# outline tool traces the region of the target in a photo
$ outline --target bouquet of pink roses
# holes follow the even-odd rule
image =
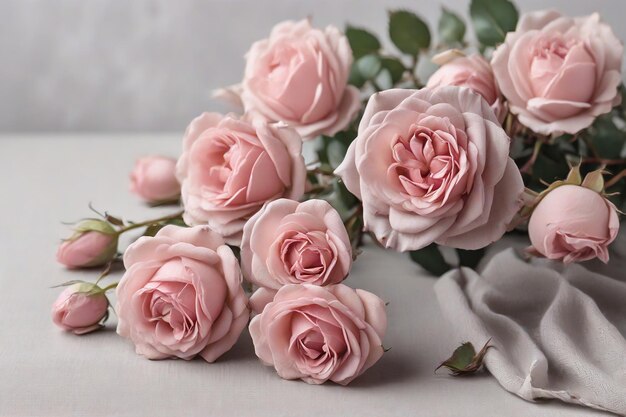
[[[103,278],[113,264],[122,261],[125,272],[119,283],[69,281],[53,307],[53,322],[77,335],[100,329],[111,309],[106,292],[116,288],[117,332],[134,343],[137,353],[151,359],[200,357],[212,363],[233,346],[247,325],[258,357],[283,377],[317,384],[329,381],[347,385],[384,355],[383,339],[387,325],[384,301],[372,293],[343,285],[366,234],[384,247],[404,252],[435,276],[459,265],[476,268],[487,247],[507,234],[529,236],[528,256],[540,256],[566,263],[609,259],[608,247],[618,234],[620,210],[626,205],[626,110],[621,104],[624,91],[621,78],[623,45],[598,15],[571,18],[551,10],[521,15],[509,0],[471,0],[470,15],[478,45],[465,43],[466,25],[456,13],[443,9],[435,43],[426,23],[409,10],[389,13],[389,37],[398,52],[384,50],[377,36],[363,28],[315,28],[309,20],[282,22],[248,50],[242,83],[214,92],[238,109],[232,114],[203,113],[188,124],[177,160],[153,155],[139,160],[131,176],[131,190],[151,205],[181,205],[182,211],[148,221],[130,222],[106,213],[80,222],[59,248],[56,258],[69,268],[104,267]],[[120,253],[119,236],[132,230],[142,235]],[[418,72],[418,63],[430,61],[439,67],[426,79]],[[315,151],[315,157],[305,161],[303,146]]]

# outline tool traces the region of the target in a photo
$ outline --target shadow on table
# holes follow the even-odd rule
[[[412,363],[411,358],[406,357],[405,353],[391,351],[384,354],[380,361],[362,375],[349,384],[348,388],[367,388],[385,385],[390,385],[403,383],[417,375],[419,371]]]

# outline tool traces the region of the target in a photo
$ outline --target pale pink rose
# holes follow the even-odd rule
[[[241,98],[246,111],[258,113],[270,121],[283,121],[296,129],[305,140],[311,139],[321,134],[332,135],[348,126],[360,108],[359,90],[347,84],[352,60],[352,52],[347,39],[337,28],[330,26],[323,30],[313,28],[307,19],[296,22],[288,21],[276,25],[268,38],[254,43],[246,56],[247,62],[241,90]],[[231,97],[238,90],[232,89],[228,91]]]
[[[244,278],[258,286],[277,289],[286,284],[310,283],[316,285],[326,285],[339,283],[349,274],[352,261],[352,252],[349,237],[339,214],[327,201],[314,199],[301,203],[286,199],[281,199],[269,203],[249,220],[244,227],[241,249],[242,267]]]
[[[102,327],[101,322],[107,317],[109,303],[104,291],[95,284],[85,283],[76,283],[64,289],[53,304],[52,309],[52,319],[54,323],[64,330],[73,332],[78,335],[89,333]]]
[[[115,257],[117,253],[118,236],[114,228],[104,221],[96,219],[89,219],[79,223],[75,229],[75,234],[62,242],[57,251],[56,256],[58,262],[71,269],[104,265]]]
[[[214,113],[204,113],[191,122],[183,140],[183,152],[177,164],[177,175],[182,187],[182,199],[184,207],[184,221],[190,225],[207,224],[230,244],[239,245],[244,224],[265,202],[284,197],[296,200],[303,195],[306,181],[306,167],[301,153],[302,143],[300,136],[294,130],[283,125],[259,121],[254,122]]]
[[[467,87],[478,93],[487,101],[494,111],[499,121],[502,122],[507,112],[504,105],[489,62],[482,55],[476,54],[468,56],[451,55],[436,72],[432,74],[427,83],[426,87],[433,88],[443,86],[452,86]]]
[[[532,246],[531,253],[542,255],[550,259],[560,260],[565,263],[578,262],[598,258],[606,264],[609,259],[608,245],[616,238],[619,228],[619,220],[615,206],[598,193],[585,187],[574,185],[562,185],[549,192],[539,203],[533,211],[529,222],[528,231]]]
[[[342,385],[346,385],[378,361],[383,354],[382,339],[386,331],[387,321],[384,302],[374,294],[361,290],[355,290],[343,284],[322,287],[309,284],[291,284],[281,288],[271,302],[265,306],[261,313],[253,318],[249,327],[257,355],[265,365],[274,366],[279,376],[286,379],[301,379],[310,384],[321,384],[328,380]]]
[[[554,11],[542,11],[522,15],[515,32],[507,33],[505,42],[493,53],[492,65],[495,77],[511,111],[517,115],[521,123],[541,134],[575,133],[589,126],[598,115],[609,112],[612,107],[620,103],[621,99],[618,88],[621,82],[621,71],[623,46],[609,26],[601,21],[597,13],[584,17],[571,18]]]
[[[124,265],[127,270],[117,288],[118,334],[131,340],[135,345],[137,353],[151,359],[161,359],[173,357],[191,359],[198,354],[208,362],[213,362],[234,345],[249,319],[247,299],[241,285],[242,277],[237,258],[219,235],[211,231],[207,225],[188,228],[167,225],[153,237],[142,237],[128,247],[124,255]]]
[[[351,144],[344,160],[335,172],[342,177],[347,188],[363,201],[365,229],[373,232],[382,245],[402,251],[419,249],[433,243],[464,249],[479,249],[499,239],[521,205],[520,197],[524,188],[520,173],[513,160],[508,157],[510,141],[489,105],[480,95],[467,88],[447,86],[434,89],[425,88],[420,90],[394,89],[374,94],[369,100],[359,127],[358,136]]]
[[[180,193],[180,186],[176,178],[176,159],[162,156],[146,156],[137,160],[134,168],[131,174],[131,182],[130,187],[131,191],[147,202],[155,203],[177,199]]]

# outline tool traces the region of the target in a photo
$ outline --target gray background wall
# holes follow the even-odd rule
[[[253,41],[265,36],[277,21],[312,16],[316,25],[334,24],[343,28],[346,21],[384,33],[386,29],[386,10],[403,7],[416,11],[431,23],[431,29],[435,30],[441,4],[466,15],[469,0],[299,0],[0,0],[0,132],[84,131],[181,131],[190,119],[202,111],[221,109],[209,96],[213,88],[238,82],[243,71],[243,56]],[[621,39],[626,39],[626,0],[516,0],[521,11],[545,8],[557,8],[572,15],[583,14],[599,11],[612,26]]]

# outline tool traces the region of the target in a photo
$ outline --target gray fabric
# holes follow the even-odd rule
[[[487,368],[505,389],[529,401],[545,398],[551,398],[626,415],[626,283],[588,270],[578,264],[569,266],[537,259],[527,264],[512,248],[497,254],[487,263],[480,274],[468,269],[455,270],[448,273],[437,282],[435,289],[442,312],[457,332],[479,347],[492,337],[492,346],[485,358]],[[624,273],[614,268],[615,277]],[[614,265],[624,264],[617,258]]]

